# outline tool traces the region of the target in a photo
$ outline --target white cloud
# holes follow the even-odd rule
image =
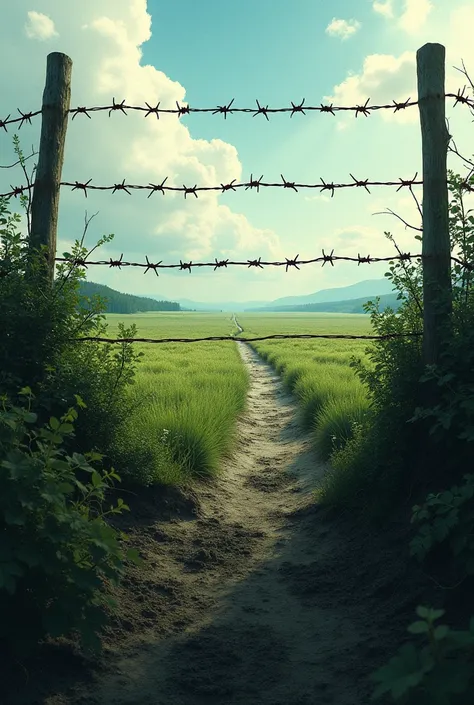
[[[28,37],[41,40],[47,40],[59,36],[55,28],[54,22],[47,15],[34,11],[29,11],[27,14],[28,19],[25,25],[25,31]]]
[[[61,194],[57,248],[61,253],[72,238],[81,235],[84,210],[100,213],[89,228],[88,245],[105,232],[115,232],[115,241],[100,250],[103,257],[124,255],[124,259],[144,261],[146,253],[152,261],[206,260],[260,256],[264,259],[277,259],[281,254],[279,239],[271,229],[254,227],[247,217],[228,206],[231,197],[217,192],[200,192],[198,199],[178,193],[153,194],[148,200],[144,191],[114,194],[91,191],[86,200],[79,193],[64,189]],[[242,167],[236,148],[220,139],[194,139],[185,123],[175,115],[148,116],[130,111],[127,116],[120,114],[95,113],[90,120],[81,115],[68,124],[63,181],[85,181],[92,177],[92,184],[103,185],[125,182],[139,184],[160,183],[167,177],[166,186],[212,186],[242,179]],[[186,89],[154,66],[141,64],[141,45],[151,37],[151,20],[145,0],[97,0],[85,3],[67,3],[62,0],[47,0],[43,5],[63,28],[61,50],[73,58],[73,70],[71,106],[111,104],[112,96],[133,105],[156,104],[158,97],[163,108],[185,103]],[[30,45],[29,61],[36,67],[33,73],[21,77],[21,94],[28,94],[33,102],[40,100],[44,78],[45,52]],[[28,35],[43,39],[55,35],[54,23],[45,15],[29,12]],[[127,289],[146,293],[151,277],[140,277],[141,271],[126,271]],[[171,289],[169,296],[177,295],[178,280],[171,276],[165,286]],[[189,279],[182,279],[182,296],[188,295]],[[110,272],[94,270],[93,275],[105,280]],[[17,100],[12,89],[17,82],[12,77],[10,102]],[[207,291],[216,296],[214,278]],[[12,10],[13,17],[18,21],[21,12]],[[236,276],[243,276],[243,270],[238,270]]]
[[[326,29],[326,33],[331,36],[339,37],[343,40],[345,40],[352,36],[360,29],[361,25],[357,20],[353,19],[346,20],[334,18],[333,19]]]
[[[370,97],[370,104],[388,104],[395,100],[400,103],[410,98],[415,99],[417,94],[416,81],[416,56],[414,52],[406,51],[398,57],[387,54],[374,54],[366,56],[361,73],[350,73],[346,79],[334,87],[333,94],[325,99],[340,105],[361,105]],[[414,108],[396,112],[383,110],[382,117],[387,120],[395,119],[401,122],[414,122],[420,118]],[[347,120],[339,124],[343,125],[347,124]]]
[[[373,5],[373,10],[378,13],[386,17],[391,18],[394,16],[393,4],[393,0],[374,0]]]
[[[372,7],[375,12],[391,20],[395,20],[397,26],[405,31],[409,33],[416,33],[425,25],[433,8],[432,0],[399,0],[396,4],[396,0],[374,0]]]
[[[359,72],[350,72],[342,82],[334,86],[332,95],[325,98],[331,102],[344,105],[361,105],[369,98],[371,104],[389,104],[394,100],[401,103],[409,98],[416,101],[418,92],[417,85],[416,52],[406,51],[397,56],[390,54],[372,54],[365,57],[362,68]],[[474,58],[474,46],[471,28],[474,23],[474,6],[465,4],[453,9],[444,25],[437,33],[437,40],[446,47],[446,92],[456,92],[465,81],[453,67],[460,66],[462,57],[472,75]],[[430,3],[425,0],[405,0],[405,11],[403,17],[408,23],[411,16],[413,26],[428,14]],[[377,114],[384,120],[406,124],[419,122],[419,113],[416,107],[396,112],[389,110],[382,110]],[[346,129],[351,123],[350,117],[340,117],[337,124],[339,130]]]
[[[426,23],[433,7],[431,0],[405,0],[404,6],[404,10],[399,19],[398,22],[399,27],[409,33],[417,33]]]

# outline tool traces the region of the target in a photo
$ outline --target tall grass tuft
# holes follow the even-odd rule
[[[316,415],[314,436],[316,448],[324,460],[329,460],[334,452],[344,447],[354,434],[355,427],[363,423],[369,408],[369,403],[362,389],[359,394],[339,397],[328,400]]]
[[[231,450],[234,438],[236,419],[245,407],[248,384],[248,374],[235,343],[231,342],[211,343],[143,345],[144,358],[131,393],[135,409],[121,431],[123,438],[116,441],[119,446],[136,448],[136,453],[122,454],[121,474],[140,484],[184,484],[193,479],[210,477],[218,474],[223,459]],[[203,337],[207,334],[228,334],[235,328],[227,316],[220,314],[172,314],[142,317],[140,324],[145,336],[159,337],[160,326],[170,336]]]

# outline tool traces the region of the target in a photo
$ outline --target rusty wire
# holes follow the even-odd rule
[[[87,107],[83,106],[73,108],[68,111],[73,119],[78,115],[84,115],[91,119],[90,113],[107,111],[110,117],[112,113],[117,112],[127,115],[125,110],[143,112],[145,117],[154,114],[158,120],[161,114],[175,114],[178,118],[195,113],[205,113],[213,115],[223,115],[225,120],[229,114],[237,113],[250,114],[254,117],[261,114],[269,121],[269,114],[289,113],[292,118],[296,113],[306,115],[306,111],[329,114],[334,116],[339,112],[353,112],[356,118],[360,115],[367,117],[372,113],[382,110],[392,110],[396,112],[418,105],[418,101],[410,98],[404,101],[398,101],[392,100],[390,104],[378,105],[369,105],[370,97],[364,103],[351,106],[337,106],[331,103],[315,106],[305,105],[305,98],[299,103],[290,102],[292,106],[279,108],[271,108],[267,105],[263,105],[256,98],[256,108],[233,108],[234,98],[228,103],[207,108],[193,108],[188,105],[180,105],[176,100],[176,108],[160,108],[160,100],[155,107],[146,102],[144,106],[126,104],[125,99],[117,103],[114,97],[111,105]],[[7,125],[19,123],[19,130],[25,123],[32,124],[31,119],[41,114],[42,110],[23,112],[17,109],[20,116],[12,119],[10,114],[4,119],[0,119],[0,127],[7,131]],[[454,107],[459,104],[464,104],[474,109],[474,100],[465,95],[466,86],[454,93],[446,93],[444,97],[454,99]]]

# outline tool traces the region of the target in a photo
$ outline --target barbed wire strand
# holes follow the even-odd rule
[[[418,105],[419,101],[409,98],[405,101],[397,101],[393,99],[390,104],[376,105],[369,105],[370,97],[364,103],[351,106],[338,106],[330,103],[317,106],[305,105],[305,98],[299,103],[290,102],[292,106],[277,108],[271,108],[267,105],[262,105],[260,101],[256,98],[256,108],[243,108],[233,107],[234,98],[228,103],[206,108],[192,108],[189,104],[181,105],[176,101],[176,108],[160,108],[160,100],[155,107],[146,102],[144,106],[140,105],[129,105],[125,103],[125,99],[118,103],[113,96],[112,105],[84,107],[80,106],[69,110],[73,121],[77,115],[84,115],[91,120],[91,113],[108,111],[110,117],[114,111],[127,115],[127,110],[145,113],[145,117],[154,114],[158,120],[161,114],[176,114],[178,118],[195,113],[205,113],[213,115],[223,115],[225,120],[229,114],[237,113],[250,114],[254,117],[261,114],[269,121],[269,115],[279,113],[289,113],[292,118],[296,113],[304,115],[308,112],[335,115],[339,112],[353,112],[356,118],[360,115],[367,117],[372,113],[382,110],[391,110],[395,113]],[[31,120],[41,114],[42,110],[23,112],[17,108],[20,117],[12,118],[10,114],[4,119],[0,119],[0,127],[7,131],[7,125],[19,123],[19,130],[25,124],[32,124]],[[474,109],[474,100],[469,98],[465,93],[467,85],[455,93],[446,93],[444,97],[455,99],[453,107],[462,104]]]
[[[320,193],[329,192],[333,198],[336,190],[355,188],[363,188],[370,194],[369,187],[396,187],[397,192],[404,188],[411,190],[414,186],[423,186],[423,180],[417,180],[418,172],[412,179],[404,179],[400,177],[395,181],[372,181],[368,179],[358,179],[350,173],[352,182],[342,183],[331,182],[319,176],[320,183],[300,183],[293,181],[289,181],[280,173],[282,182],[262,182],[263,175],[258,179],[254,179],[252,173],[248,182],[236,183],[236,178],[226,184],[211,186],[165,186],[168,177],[164,178],[160,184],[150,183],[146,185],[132,184],[126,184],[124,179],[119,183],[103,186],[91,185],[92,177],[86,181],[60,182],[60,186],[70,187],[72,191],[82,190],[86,198],[88,190],[97,191],[110,191],[114,194],[118,192],[124,192],[131,196],[131,190],[144,190],[149,191],[148,198],[154,193],[158,192],[164,195],[166,191],[183,193],[185,200],[189,194],[198,199],[198,192],[218,191],[223,193],[240,189],[250,190],[255,189],[258,193],[261,188],[278,188],[289,189],[297,193],[299,189],[318,189]],[[34,188],[34,184],[17,186],[10,185],[11,191],[0,194],[1,198],[15,198]],[[469,192],[474,193],[474,186],[468,178],[459,184],[461,189]]]
[[[164,178],[160,184],[150,183],[146,185],[126,184],[124,178],[121,183],[104,186],[91,185],[92,177],[86,181],[61,182],[59,186],[70,187],[72,191],[81,190],[87,198],[87,190],[120,192],[124,192],[131,196],[131,190],[149,190],[148,198],[154,193],[159,192],[164,196],[166,191],[177,192],[183,192],[185,200],[189,194],[198,199],[198,192],[207,191],[218,191],[222,193],[239,189],[251,190],[255,189],[258,193],[260,188],[284,188],[298,192],[298,189],[318,189],[321,193],[329,190],[332,198],[336,190],[351,188],[363,188],[370,194],[369,187],[381,186],[390,187],[397,187],[397,192],[404,188],[410,188],[424,184],[421,180],[417,180],[418,173],[411,179],[403,179],[399,177],[397,181],[369,181],[369,179],[357,179],[351,174],[352,182],[346,183],[339,183],[329,182],[320,177],[320,183],[300,183],[289,181],[281,174],[282,182],[262,182],[263,175],[258,179],[254,179],[252,173],[248,182],[236,183],[236,178],[226,184],[210,186],[165,186],[168,177]],[[0,197],[9,198],[16,197],[33,188],[34,184],[18,186],[10,185],[12,191],[0,193]],[[474,188],[466,183],[466,189]]]
[[[134,267],[145,268],[144,275],[149,271],[154,271],[158,277],[158,269],[176,269],[191,272],[193,268],[213,268],[213,271],[232,266],[244,266],[248,268],[254,267],[262,269],[269,266],[276,267],[285,267],[286,272],[291,266],[298,270],[300,266],[319,263],[323,266],[328,263],[334,266],[334,262],[340,261],[353,262],[359,264],[367,264],[396,261],[410,261],[416,259],[428,259],[432,256],[419,254],[401,253],[397,255],[382,257],[363,256],[358,253],[358,257],[335,255],[333,250],[327,255],[323,248],[321,256],[305,260],[299,259],[299,253],[293,258],[285,258],[285,261],[262,261],[261,257],[242,261],[220,260],[216,258],[214,262],[188,262],[180,260],[180,263],[164,264],[160,261],[152,263],[146,255],[146,263],[138,262],[127,262],[122,259],[123,253],[119,259],[114,259],[95,261],[89,261],[85,259],[76,259],[64,257],[57,257],[54,261],[86,268],[90,266],[107,266],[111,268]],[[471,271],[474,271],[474,265],[468,262],[452,256],[450,260]]]
[[[122,343],[148,343],[152,344],[171,343],[187,343],[213,341],[226,341],[250,343],[255,341],[270,340],[295,339],[339,339],[362,340],[387,340],[395,338],[417,337],[422,335],[421,331],[412,333],[388,334],[379,336],[375,335],[326,334],[277,334],[248,338],[225,336],[213,336],[198,338],[165,338],[161,339],[143,338],[127,338],[117,339],[101,337],[82,337],[73,340],[76,342],[101,342],[113,344]]]

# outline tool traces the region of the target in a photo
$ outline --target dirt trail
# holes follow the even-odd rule
[[[133,570],[118,595],[122,613],[108,634],[105,657],[88,677],[79,679],[68,693],[58,686],[41,704],[147,705],[367,705],[371,691],[366,676],[394,646],[405,624],[408,597],[403,588],[406,566],[396,530],[391,542],[341,520],[328,519],[315,504],[310,491],[325,469],[313,454],[309,437],[298,425],[296,404],[278,377],[247,344],[238,345],[251,376],[248,409],[238,424],[236,448],[221,477],[211,485],[203,486],[182,503],[170,501],[170,514],[157,517],[153,496],[132,509],[133,524],[125,528],[145,559],[145,567]]]

